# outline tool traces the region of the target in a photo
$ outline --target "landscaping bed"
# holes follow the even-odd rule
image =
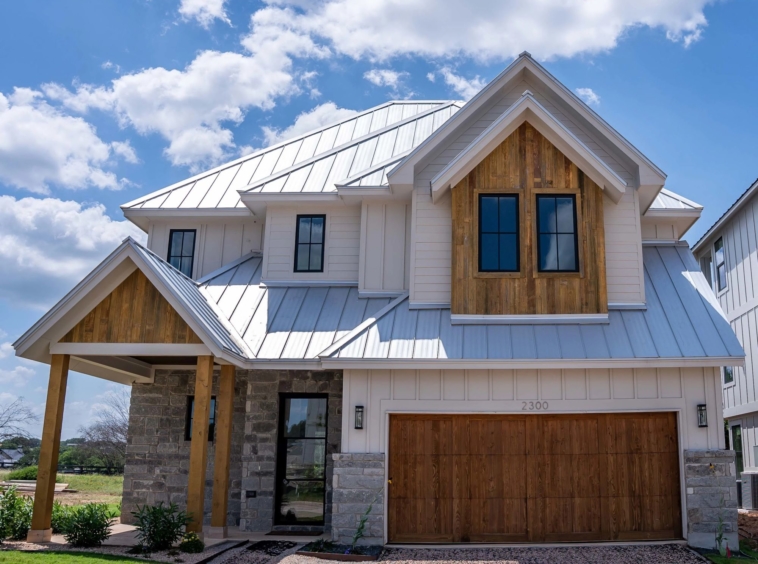
[[[374,561],[378,559],[383,550],[383,546],[364,546],[360,545],[356,546],[335,543],[321,539],[320,540],[309,543],[298,550],[296,554],[311,557],[328,560],[361,562],[359,561]]]

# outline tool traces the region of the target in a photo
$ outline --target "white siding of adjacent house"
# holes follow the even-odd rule
[[[676,411],[679,415],[680,447],[684,449],[717,449],[725,447],[723,428],[716,424],[720,419],[718,370],[711,368],[650,368],[631,369],[475,370],[344,370],[343,399],[342,450],[349,453],[386,453],[388,413],[568,413],[642,411]],[[696,417],[697,404],[707,404],[708,420],[715,422],[705,428],[698,427]],[[353,421],[355,406],[364,406],[364,428],[356,431]],[[539,402],[539,410],[531,404]]]
[[[452,223],[451,197],[449,192],[434,205],[428,187],[424,189],[414,188],[413,198],[411,248],[411,277],[410,298],[411,304],[449,304],[451,299]]]
[[[298,207],[269,205],[267,212],[262,282],[296,280],[350,282],[358,283],[361,209],[360,205],[346,206],[341,204],[330,206],[311,204]],[[324,273],[294,273],[294,261],[296,226],[296,218],[297,214],[326,214],[326,222],[324,261]]]
[[[361,247],[359,290],[363,292],[401,292],[409,288],[410,270],[411,203],[391,203],[369,202],[363,204],[361,220]]]
[[[174,221],[159,221],[150,223],[148,238],[148,248],[162,258],[167,260],[170,231],[176,229],[196,229],[196,237],[193,273],[193,277],[197,279],[253,251],[263,251],[263,220],[251,218],[237,220],[229,218],[224,220]]]

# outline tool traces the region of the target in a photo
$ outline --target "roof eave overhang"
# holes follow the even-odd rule
[[[523,123],[528,122],[534,127],[583,171],[588,176],[605,191],[614,202],[618,203],[626,190],[627,184],[581,141],[562,124],[555,119],[527,90],[517,102],[512,105],[439,173],[431,182],[433,199],[437,201],[447,189],[451,188],[459,182],[479,163]]]
[[[139,208],[133,209],[121,207],[122,211],[125,218],[129,220],[146,232],[148,232],[149,222],[155,220],[167,219],[228,218],[245,218],[255,214],[248,207],[234,208],[186,209],[177,208],[171,209],[149,209]]]
[[[505,359],[490,360],[476,359],[383,359],[323,358],[321,364],[324,369],[418,369],[549,369],[555,368],[564,369],[575,368],[580,369],[599,368],[688,367],[699,367],[744,366],[744,357],[691,357],[689,358],[636,358],[602,359]]]
[[[696,222],[701,217],[702,209],[665,209],[649,210],[641,218],[642,223],[668,221],[677,226],[678,233],[677,234],[678,238],[683,237]]]
[[[756,180],[705,233],[695,244],[692,248],[693,253],[697,253],[704,249],[715,235],[720,232],[721,228],[737,214],[758,190],[758,180]]]

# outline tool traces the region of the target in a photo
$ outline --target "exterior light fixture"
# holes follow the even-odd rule
[[[355,407],[354,426],[355,429],[363,429],[364,407],[359,405]]]
[[[707,415],[706,404],[697,404],[697,415],[698,427],[708,427],[707,419]]]

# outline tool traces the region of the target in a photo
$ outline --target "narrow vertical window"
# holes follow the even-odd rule
[[[295,259],[295,272],[323,272],[324,243],[325,233],[325,215],[297,215]]]
[[[714,244],[715,266],[716,281],[717,289],[719,292],[727,288],[725,254],[723,244],[723,238],[719,238]]]
[[[707,281],[709,286],[713,287],[712,274],[712,259],[710,255],[701,258],[700,262],[702,271]]]
[[[734,367],[728,366],[724,367],[722,367],[723,377],[723,381],[725,385],[728,384],[732,383],[734,381],[733,368]]]
[[[518,272],[520,268],[518,195],[488,195],[481,194],[479,198],[479,272]]]
[[[556,196],[540,196],[536,199],[537,209],[538,233],[537,237],[538,255],[538,271],[543,272],[578,272],[578,247],[576,211],[576,200],[574,195]]]
[[[185,440],[190,441],[192,436],[192,430],[194,418],[194,396],[187,396],[187,407],[185,419]],[[211,399],[209,414],[208,431],[208,440],[213,442],[215,430],[216,400],[215,395]]]
[[[192,277],[195,240],[196,230],[170,230],[168,258],[168,262],[188,277]]]

